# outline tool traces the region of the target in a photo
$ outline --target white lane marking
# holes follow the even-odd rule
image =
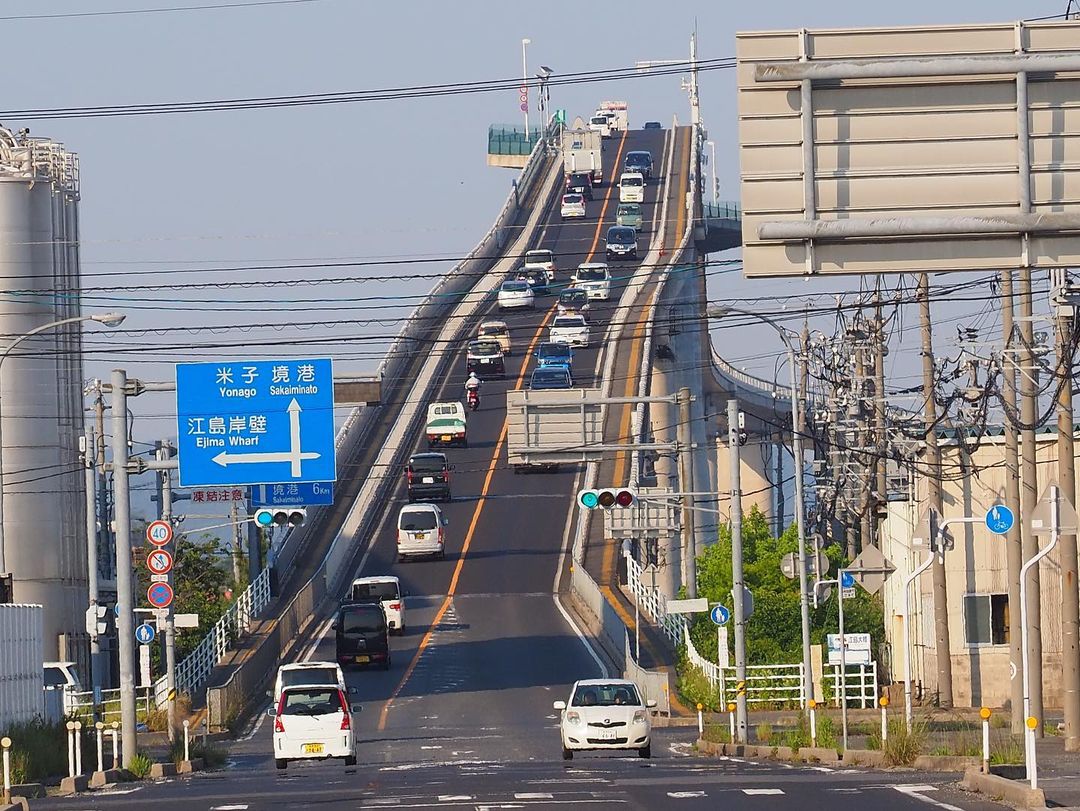
[[[763,788],[759,789],[742,789],[743,793],[750,796],[765,795],[783,795],[784,791],[777,788]]]
[[[664,146],[661,152],[661,170],[664,175],[656,201],[654,203],[654,208],[651,226],[653,234],[652,243],[655,243],[658,238],[658,227],[657,227],[661,206],[661,201],[666,196],[668,180],[668,172],[663,168],[666,164],[669,144],[674,143],[672,136],[675,130],[669,130],[665,132],[664,141]],[[651,243],[650,250],[653,249]],[[662,232],[659,236],[662,237]]]
[[[670,744],[669,748],[673,755],[680,757],[691,757],[692,755],[693,744],[686,742],[677,742]]]
[[[863,789],[859,788],[830,788],[826,790],[828,791],[838,793],[858,793]]]
[[[932,791],[937,791],[936,787],[924,784],[917,784],[915,785],[893,785],[893,789],[907,796],[912,797],[925,803],[950,811],[963,811],[959,807],[924,796],[921,792]]]
[[[677,791],[673,792],[667,792],[668,797],[677,799],[692,798],[698,798],[707,796],[704,791]]]
[[[514,799],[519,800],[544,800],[553,799],[553,795],[551,793],[543,792],[520,792],[514,794]]]
[[[249,741],[256,735],[268,716],[265,712],[262,712],[248,734],[241,738],[242,741]]]
[[[442,745],[423,745],[419,748],[422,750],[435,750],[442,749]]]
[[[246,804],[234,804],[230,805],[212,806],[210,811],[245,811],[250,807]]]
[[[121,795],[130,794],[142,790],[143,786],[136,786],[138,787],[122,789],[116,788],[94,791],[94,797],[106,796]]]
[[[459,802],[470,801],[474,799],[472,795],[439,795],[438,798],[439,802]]]

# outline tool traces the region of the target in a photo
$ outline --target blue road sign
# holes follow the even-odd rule
[[[333,413],[333,366],[330,358],[315,359],[176,364],[176,396],[180,487],[227,486],[273,483],[330,482],[336,480],[335,437]]]
[[[156,633],[154,627],[147,623],[143,623],[136,627],[135,632],[135,636],[137,641],[142,644],[149,644],[155,639]]]
[[[284,483],[259,485],[252,487],[252,504],[256,507],[279,507],[332,505],[334,498],[334,482],[311,482],[307,483],[289,484]]]
[[[985,523],[987,527],[992,533],[999,534],[1006,534],[1011,530],[1015,522],[1015,517],[1013,511],[1005,505],[998,504],[991,507],[987,512],[985,518]]]
[[[721,604],[718,604],[711,609],[710,614],[710,618],[715,625],[724,625],[730,618],[730,612],[728,608]]]
[[[848,589],[849,588],[854,588],[855,584],[855,579],[853,574],[847,571],[843,571],[841,574],[841,582],[842,588]]]

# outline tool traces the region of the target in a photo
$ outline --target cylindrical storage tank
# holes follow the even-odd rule
[[[0,414],[2,437],[4,551],[7,568],[13,575],[15,602],[42,604],[44,657],[76,661],[81,678],[87,678],[88,651],[84,617],[88,604],[86,560],[84,476],[78,456],[78,436],[82,431],[82,400],[81,325],[75,324],[45,331],[20,343],[0,364]],[[0,353],[31,330],[79,315],[76,216],[78,194],[73,156],[52,142],[13,138],[8,131],[0,130]]]

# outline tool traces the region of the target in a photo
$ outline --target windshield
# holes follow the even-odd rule
[[[550,343],[540,344],[537,354],[538,359],[566,359],[570,357],[571,353],[569,348],[566,344]]]
[[[571,290],[567,290],[560,294],[560,303],[565,305],[585,303],[587,301],[585,291],[578,289],[573,289]]]
[[[582,203],[583,197],[579,194],[568,194],[563,197],[563,204],[574,205]]]
[[[625,161],[625,165],[642,166],[648,165],[651,160],[651,157],[648,153],[632,152],[627,154]]]
[[[605,281],[608,277],[608,270],[605,268],[586,268],[582,267],[577,270],[576,276],[578,281]]]
[[[521,281],[508,281],[503,283],[502,288],[503,291],[514,292],[521,292],[529,289],[528,283]]]
[[[352,587],[352,599],[356,601],[377,601],[395,599],[399,596],[397,583],[390,581],[378,581],[380,582],[354,583]]]
[[[530,387],[534,389],[553,388],[565,388],[570,386],[569,378],[565,371],[560,370],[538,369],[532,375]]]
[[[639,706],[641,704],[635,686],[631,684],[597,684],[593,685],[580,685],[573,695],[572,706],[602,706],[625,705]]]
[[[442,472],[446,465],[446,459],[442,456],[427,456],[419,455],[411,458],[409,464],[410,471],[419,472]]]
[[[307,667],[287,670],[283,669],[280,673],[281,688],[297,685],[317,685],[321,684],[334,685],[338,683],[336,668],[326,667]]]
[[[584,326],[584,319],[579,316],[577,317],[558,317],[554,320],[553,325],[554,328],[579,328]]]
[[[625,187],[641,187],[643,184],[643,178],[639,177],[623,177],[620,184]]]
[[[490,341],[474,341],[469,344],[468,349],[468,353],[472,355],[492,355],[502,353],[498,343]]]
[[[436,514],[433,510],[415,510],[413,511],[404,511],[400,514],[399,521],[399,529],[407,531],[425,531],[435,529],[438,525]]]
[[[342,609],[340,628],[343,634],[352,634],[376,632],[382,629],[385,621],[382,609],[377,606],[360,606],[353,608]]]
[[[608,241],[623,243],[630,243],[635,241],[635,234],[632,228],[621,227],[623,228],[613,228],[609,230],[608,237]]]
[[[343,712],[343,702],[339,691],[336,687],[332,689],[314,688],[299,688],[290,690],[284,693],[280,711],[281,715],[295,715],[318,716]]]
[[[553,261],[552,251],[542,250],[536,251],[528,251],[525,255],[525,262],[528,264],[546,264]]]
[[[500,325],[482,325],[479,329],[479,335],[494,337],[507,335],[508,331],[507,327]]]
[[[606,125],[608,122],[608,116],[596,116],[590,119],[590,124],[599,124]]]
[[[622,204],[618,207],[617,214],[619,216],[624,216],[628,215],[632,216],[636,215],[640,215],[641,207],[637,204]]]

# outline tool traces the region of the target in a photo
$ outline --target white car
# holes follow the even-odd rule
[[[549,330],[548,341],[554,343],[564,343],[572,346],[587,347],[589,342],[589,332],[588,325],[584,316],[576,314],[556,315]]]
[[[619,187],[619,203],[626,203],[631,202],[636,203],[643,203],[644,199],[645,177],[639,172],[625,172],[620,176]]]
[[[286,664],[279,667],[273,692],[268,694],[276,703],[279,699],[283,689],[297,685],[316,685],[335,686],[342,690],[347,692],[343,671],[336,662],[328,661],[312,661]]]
[[[62,716],[75,714],[78,708],[78,693],[83,691],[76,669],[75,663],[68,661],[51,661],[43,663],[43,679],[45,694],[46,716],[51,719],[60,720]]]
[[[527,272],[531,270],[539,270],[545,273],[548,283],[554,281],[557,269],[555,259],[552,251],[547,249],[538,249],[526,251],[524,258],[524,270]]]
[[[574,287],[585,290],[589,299],[610,300],[611,276],[608,265],[604,263],[583,263],[577,267],[570,282]]]
[[[524,280],[517,279],[503,282],[498,293],[498,305],[500,310],[511,309],[532,309],[535,305],[535,295],[530,285]]]
[[[611,134],[610,118],[606,114],[602,114],[598,112],[591,117],[588,126],[589,130],[600,132],[602,138],[608,138]]]
[[[568,701],[555,701],[553,707],[560,712],[560,730],[563,760],[572,760],[574,751],[595,750],[634,750],[643,758],[651,758],[651,722],[649,710],[657,706],[654,700],[642,701],[636,684],[632,680],[580,680],[574,684]]]
[[[335,685],[296,685],[285,688],[279,697],[276,707],[270,708],[266,713],[274,719],[273,747],[276,769],[286,769],[290,761],[342,758],[347,766],[356,766],[353,715],[361,710],[360,705],[349,705],[347,693]]]
[[[560,212],[562,219],[577,218],[585,218],[586,214],[585,201],[583,195],[576,193],[563,194]]]
[[[445,531],[448,521],[436,505],[427,503],[417,503],[403,506],[399,513],[397,529],[397,560],[402,561],[411,556],[431,555],[440,558],[445,558]]]
[[[388,575],[357,578],[352,583],[350,595],[351,602],[378,602],[383,609],[391,633],[403,634],[405,626],[405,604],[399,578]]]

